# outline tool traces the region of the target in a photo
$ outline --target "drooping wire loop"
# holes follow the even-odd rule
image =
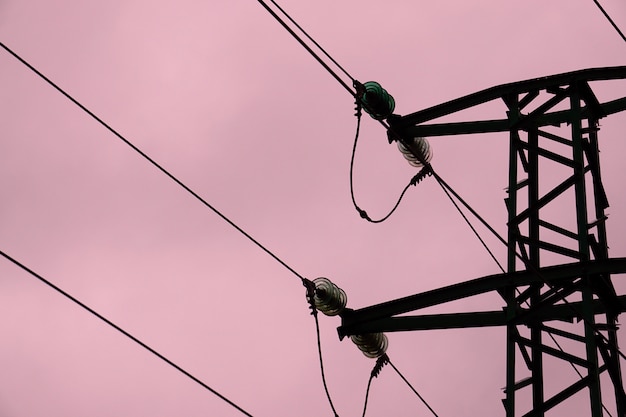
[[[401,193],[395,205],[386,215],[379,219],[372,219],[365,210],[359,207],[355,199],[353,181],[353,174],[355,154],[359,136],[363,104],[358,98],[355,102],[355,115],[357,118],[357,125],[350,163],[349,182],[350,180],[350,191],[352,202],[360,217],[372,223],[380,223],[388,219],[394,213],[408,189],[412,185],[414,186],[423,180],[427,176],[432,175],[432,169],[430,165],[426,166],[415,175],[405,187]],[[357,81],[355,81],[354,86],[357,92],[358,97],[365,94],[365,86]],[[388,131],[389,143],[395,140],[401,141],[391,130]]]
[[[374,120],[384,120],[392,114],[395,108],[395,100],[378,82],[370,81],[362,84],[362,88],[357,87],[357,94],[363,104],[364,109]]]
[[[345,308],[347,301],[347,297],[344,291],[325,277],[319,277],[312,281],[315,287],[314,291],[313,300],[315,307],[324,314],[330,316],[335,316],[342,312]]]
[[[368,333],[366,334],[350,336],[351,339],[363,353],[367,358],[377,358],[382,356],[386,352],[388,345],[388,339],[384,333]]]

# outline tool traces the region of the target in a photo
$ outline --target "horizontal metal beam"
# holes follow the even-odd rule
[[[542,352],[574,364],[588,368],[590,367],[589,361],[571,354],[565,352],[559,349],[555,348],[542,344],[538,344],[527,338],[521,337],[516,338],[517,343]]]
[[[540,313],[530,316],[527,309],[520,309],[521,317],[508,320],[504,310],[461,313],[450,313],[427,315],[392,317],[349,325],[345,325],[338,328],[340,338],[351,335],[384,332],[395,332],[452,329],[489,327],[504,326],[511,323],[518,325],[527,325],[529,320],[533,322],[562,321],[572,322],[582,317],[582,302],[570,302],[566,304],[559,304],[545,307]],[[592,305],[594,314],[606,314],[606,307],[601,300],[595,299]],[[623,307],[621,311],[626,311],[626,295],[617,298]]]
[[[622,79],[626,78],[626,66],[587,69],[517,82],[496,86],[443,103],[402,117],[396,116],[397,120],[389,119],[390,123],[394,122],[399,128],[422,123],[484,103],[516,94],[530,93],[544,89],[569,85],[582,81],[592,81]]]
[[[492,275],[409,296],[356,310],[346,309],[341,313],[342,325],[339,329],[340,334],[350,334],[343,331],[349,327],[418,310],[424,308],[484,293],[529,285],[533,283],[554,283],[564,279],[572,279],[583,275],[610,274],[626,273],[626,258],[612,258],[604,260],[595,260],[541,268],[537,272],[528,270],[510,273]]]
[[[522,116],[517,125],[513,127],[508,119],[487,120],[483,120],[468,122],[458,122],[435,124],[421,124],[415,125],[405,124],[405,118],[407,116],[389,119],[390,124],[396,133],[409,137],[429,137],[502,132],[508,131],[513,128],[523,130],[529,129],[535,127],[559,125],[563,123],[571,123],[575,116],[571,114],[571,110],[563,110],[544,114],[527,120]],[[603,113],[610,114],[626,110],[626,97],[600,104]],[[581,114],[583,119],[589,117],[591,112],[588,107],[582,107]]]

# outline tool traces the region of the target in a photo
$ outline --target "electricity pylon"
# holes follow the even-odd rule
[[[591,417],[601,417],[603,413],[602,389],[610,389],[617,416],[626,416],[626,400],[621,373],[617,335],[617,316],[626,309],[626,296],[616,294],[611,275],[626,273],[626,258],[609,258],[605,209],[610,206],[602,183],[598,145],[598,121],[603,117],[626,110],[626,97],[603,103],[599,102],[589,83],[594,81],[626,79],[626,66],[583,70],[497,86],[404,116],[391,115],[387,120],[393,132],[408,141],[412,138],[495,132],[509,132],[509,176],[506,203],[508,214],[508,256],[506,273],[484,277],[364,308],[341,312],[342,324],[338,329],[340,337],[367,333],[500,326],[506,326],[506,384],[503,402],[506,416],[542,417],[550,410],[557,409],[580,391],[587,389]],[[403,316],[398,315],[496,290],[504,302],[499,310],[461,313]],[[430,121],[495,100],[502,100],[506,106],[506,118],[466,122],[426,124]],[[570,381],[555,393],[546,394],[546,386],[553,387],[564,375],[553,375],[543,370],[546,361],[561,361],[575,368]],[[540,168],[545,166],[563,175],[553,186],[554,178],[541,182]],[[572,212],[556,216],[547,209],[556,202],[561,205],[568,200]],[[569,262],[548,265],[548,260],[567,258]],[[519,394],[525,390],[532,392],[524,404]]]

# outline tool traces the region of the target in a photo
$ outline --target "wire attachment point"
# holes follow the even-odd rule
[[[410,184],[411,185],[415,186],[429,176],[432,176],[432,169],[429,165],[424,167],[411,179]]]
[[[356,207],[358,212],[359,212],[360,217],[369,221],[371,221],[371,219],[368,215],[366,211],[361,209],[358,207]]]
[[[355,97],[355,115],[360,121],[360,119],[362,115],[362,102],[360,98],[361,97],[362,97],[365,92],[365,87],[359,81],[355,80],[354,79],[353,86],[354,87],[356,92]]]
[[[302,282],[306,289],[306,298],[308,303],[311,310],[311,314],[317,318],[317,308],[315,302],[315,283],[305,278],[302,281]]]
[[[371,377],[377,377],[380,373],[383,367],[388,363],[389,363],[389,358],[386,353],[385,353],[377,359],[376,363],[371,373]]]

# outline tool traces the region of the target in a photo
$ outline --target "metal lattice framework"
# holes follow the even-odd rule
[[[604,103],[599,102],[589,84],[594,81],[626,79],[626,66],[583,70],[497,86],[405,116],[393,116],[387,119],[394,131],[407,138],[509,131],[509,185],[505,201],[508,212],[508,260],[506,273],[489,276],[368,307],[343,313],[340,337],[363,333],[500,326],[507,327],[507,361],[504,405],[506,416],[541,416],[586,388],[589,394],[590,417],[603,416],[603,409],[601,375],[606,371],[618,416],[626,416],[626,401],[620,367],[616,319],[626,308],[626,296],[616,294],[611,275],[626,273],[626,258],[610,258],[608,252],[605,210],[609,204],[602,182],[598,146],[598,119],[626,109],[626,97]],[[504,303],[501,310],[476,312],[426,315],[398,315],[492,291],[499,293]],[[506,118],[455,123],[425,124],[430,121],[494,100],[502,100],[507,107]],[[567,385],[548,396],[546,390],[556,376],[543,371],[545,361],[560,361],[575,367],[577,373]],[[547,165],[564,176],[550,181],[541,181],[540,168]],[[555,214],[548,209],[556,202],[569,201],[572,212]],[[530,389],[530,404],[521,404],[519,393]],[[546,266],[548,259],[567,258],[568,262]]]

